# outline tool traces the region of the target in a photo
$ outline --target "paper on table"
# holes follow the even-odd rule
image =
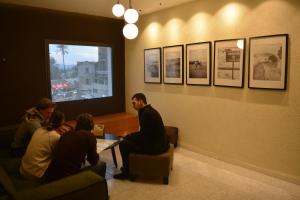
[[[117,143],[117,140],[107,139],[98,139],[97,137],[96,141],[97,139],[97,153],[99,153],[104,150],[109,146],[115,143],[116,141]]]

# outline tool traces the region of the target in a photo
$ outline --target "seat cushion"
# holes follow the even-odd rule
[[[170,145],[170,147],[167,152],[157,155],[133,154],[129,154],[129,173],[133,175],[155,176],[168,176],[173,164],[173,157],[174,149],[173,145]]]

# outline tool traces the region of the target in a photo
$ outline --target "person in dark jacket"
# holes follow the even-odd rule
[[[132,98],[132,104],[134,109],[138,111],[139,122],[140,126],[140,131],[138,132],[127,135],[124,139],[119,145],[120,152],[122,157],[122,161],[123,165],[121,169],[122,172],[114,175],[114,178],[119,179],[128,179],[129,175],[128,168],[129,170],[129,165],[128,161],[130,153],[135,153],[148,154],[153,155],[160,154],[168,150],[169,146],[169,143],[166,135],[163,121],[158,111],[154,109],[151,105],[147,103],[145,95],[142,93],[136,93]]]
[[[81,114],[77,117],[75,130],[72,130],[62,135],[54,151],[54,157],[46,173],[46,181],[51,181],[62,178],[66,176],[72,175],[80,172],[84,170],[91,170],[105,178],[106,164],[99,160],[99,156],[97,152],[96,143],[97,145],[96,137],[91,132],[94,126],[93,118],[91,114],[85,113]],[[86,159],[90,164],[90,166],[85,166]]]

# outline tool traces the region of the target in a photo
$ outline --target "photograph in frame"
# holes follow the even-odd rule
[[[144,82],[147,83],[161,83],[161,48],[153,48],[149,49],[144,49]]]
[[[210,76],[211,78],[211,42],[200,42],[202,43],[197,43],[187,44],[186,47],[186,84],[191,85],[211,85]]]
[[[183,84],[183,45],[174,45],[176,46],[171,46],[163,47],[163,82],[169,84]]]
[[[275,35],[254,37],[250,37],[249,44],[249,63],[248,86],[249,88],[272,89],[285,90],[286,88],[287,67],[288,43],[288,34],[278,34],[280,35]]]
[[[215,56],[214,63],[214,85],[217,86],[238,87],[242,88],[244,86],[243,82],[244,78],[244,74],[245,44],[245,38],[239,38],[241,39],[219,40],[214,42],[215,45],[214,50],[214,58]]]

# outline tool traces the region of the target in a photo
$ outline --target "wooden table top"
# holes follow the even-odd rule
[[[104,133],[109,133],[113,134],[117,136],[122,136],[135,132],[139,130],[139,124],[137,115],[131,114],[132,113],[121,112],[123,113],[107,114],[109,115],[94,116],[94,123],[97,124],[103,124],[104,126]],[[76,120],[72,120],[67,122],[67,124],[74,126],[75,126]]]

